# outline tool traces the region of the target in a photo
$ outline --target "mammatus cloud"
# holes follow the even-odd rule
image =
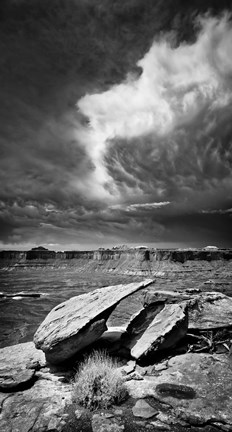
[[[228,163],[229,147],[222,155],[212,137],[208,138],[217,125],[217,116],[223,117],[231,109],[232,97],[232,60],[231,56],[232,34],[232,28],[229,15],[218,18],[206,17],[198,20],[200,30],[196,41],[191,44],[183,43],[176,47],[168,40],[155,40],[147,54],[137,64],[143,69],[139,79],[128,76],[127,80],[119,85],[115,85],[107,91],[99,94],[88,94],[79,100],[77,105],[79,110],[89,119],[89,126],[86,132],[86,148],[96,168],[95,186],[112,185],[107,190],[114,195],[116,200],[120,199],[119,189],[112,180],[111,169],[105,162],[105,158],[110,149],[112,140],[124,140],[123,144],[130,147],[130,152],[136,151],[138,146],[138,138],[143,149],[142,157],[145,161],[148,156],[152,156],[152,161],[161,161],[164,155],[164,145],[174,159],[183,152],[196,148],[201,140],[202,154],[195,154],[195,166],[188,167],[188,155],[186,155],[186,177],[193,176],[202,168],[207,147],[210,148],[210,157],[214,160],[214,164],[219,166],[223,157],[229,169]],[[129,162],[127,168],[119,159],[115,163],[128,179],[131,174]],[[183,137],[191,127],[195,127],[191,137],[191,142],[180,147]],[[150,144],[146,155],[146,140],[149,135]],[[133,139],[137,141],[133,150]]]

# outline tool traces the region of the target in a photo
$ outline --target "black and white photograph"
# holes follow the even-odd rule
[[[232,0],[0,0],[0,432],[232,432]]]

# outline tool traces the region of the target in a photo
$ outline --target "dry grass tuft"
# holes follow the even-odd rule
[[[99,408],[107,408],[113,404],[117,404],[124,400],[127,396],[127,393],[120,371],[117,370],[117,363],[104,352],[102,351],[94,351],[80,366],[75,378],[74,387],[74,400],[86,408],[91,410]]]

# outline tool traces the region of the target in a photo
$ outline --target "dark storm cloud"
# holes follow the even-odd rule
[[[197,113],[191,114],[186,124],[178,124],[162,135],[154,131],[154,121],[162,120],[158,109],[155,120],[146,110],[138,110],[139,121],[131,108],[131,99],[128,93],[122,106],[120,97],[115,103],[114,94],[121,85],[133,85],[141,79],[145,69],[148,79],[155,65],[148,58],[150,50],[161,46],[166,31],[171,32],[167,38],[175,49],[183,39],[191,45],[195,41],[193,17],[211,7],[213,13],[219,9],[217,2],[196,0],[189,5],[174,5],[172,0],[161,2],[137,0],[113,1],[109,8],[109,0],[19,0],[0,3],[0,80],[1,90],[0,113],[1,122],[0,145],[0,240],[6,245],[42,243],[61,245],[97,245],[121,242],[168,241],[176,241],[190,232],[196,214],[210,222],[213,232],[213,214],[208,217],[204,212],[225,209],[224,195],[231,203],[231,127],[230,123],[231,102],[220,97],[221,105],[212,110],[212,98],[202,105],[202,93],[196,100]],[[230,59],[217,74],[223,75],[224,95],[231,93]],[[215,34],[216,53],[211,63],[219,59],[218,68],[222,67],[225,54]],[[230,41],[229,30],[223,17],[221,27],[225,50]],[[171,78],[173,72],[164,49],[163,54],[163,65]],[[146,98],[149,94],[143,89],[138,102],[150,106]],[[135,122],[122,127],[117,122],[120,117],[125,121],[130,118]],[[113,105],[104,100],[107,89]],[[95,118],[109,128],[99,128]],[[95,101],[99,110],[96,118]],[[186,54],[187,62],[192,54]],[[207,226],[202,222],[203,232]],[[225,0],[220,7],[227,5]]]
[[[133,190],[137,187],[146,199],[150,201],[162,198],[171,201],[182,201],[191,196],[189,203],[190,208],[198,202],[198,206],[221,205],[231,194],[232,158],[232,126],[230,122],[231,103],[224,108],[221,108],[215,112],[210,112],[210,105],[205,106],[197,118],[185,127],[180,127],[163,137],[157,137],[156,134],[126,142],[122,140],[115,141],[109,145],[106,160],[108,169],[120,189],[128,190],[133,195]]]
[[[220,208],[228,201],[232,202],[232,139],[232,129],[230,120],[232,104],[232,63],[230,57],[230,49],[232,41],[232,30],[228,15],[217,19],[210,17],[201,20],[201,30],[196,41],[173,48],[168,40],[155,41],[147,54],[138,64],[143,70],[139,78],[131,78],[101,94],[87,95],[79,101],[78,105],[83,113],[89,116],[91,127],[90,131],[92,139],[96,136],[95,142],[98,152],[94,162],[105,171],[105,179],[113,179],[114,186],[123,201],[121,211],[127,211],[129,206],[137,210],[143,205],[145,211],[152,202],[171,202],[173,206],[163,209],[161,219],[159,211],[144,215],[143,225],[148,230],[156,224],[163,224],[157,239],[185,238],[187,242],[196,238],[211,238],[221,238],[221,244],[226,240],[228,245],[232,241],[228,220],[224,218],[222,224],[212,227],[219,219],[199,216],[200,211],[209,208]],[[141,215],[136,211],[136,221],[142,223]],[[191,230],[191,224],[198,229],[197,233]],[[194,223],[195,218],[202,222]],[[210,222],[207,229],[205,221]],[[175,233],[169,233],[172,227]]]

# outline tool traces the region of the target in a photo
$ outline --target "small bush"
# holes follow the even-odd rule
[[[74,400],[85,407],[92,410],[98,408],[107,408],[114,403],[117,404],[126,399],[127,393],[120,371],[118,371],[116,362],[104,352],[94,351],[80,366],[75,378],[74,389]]]

